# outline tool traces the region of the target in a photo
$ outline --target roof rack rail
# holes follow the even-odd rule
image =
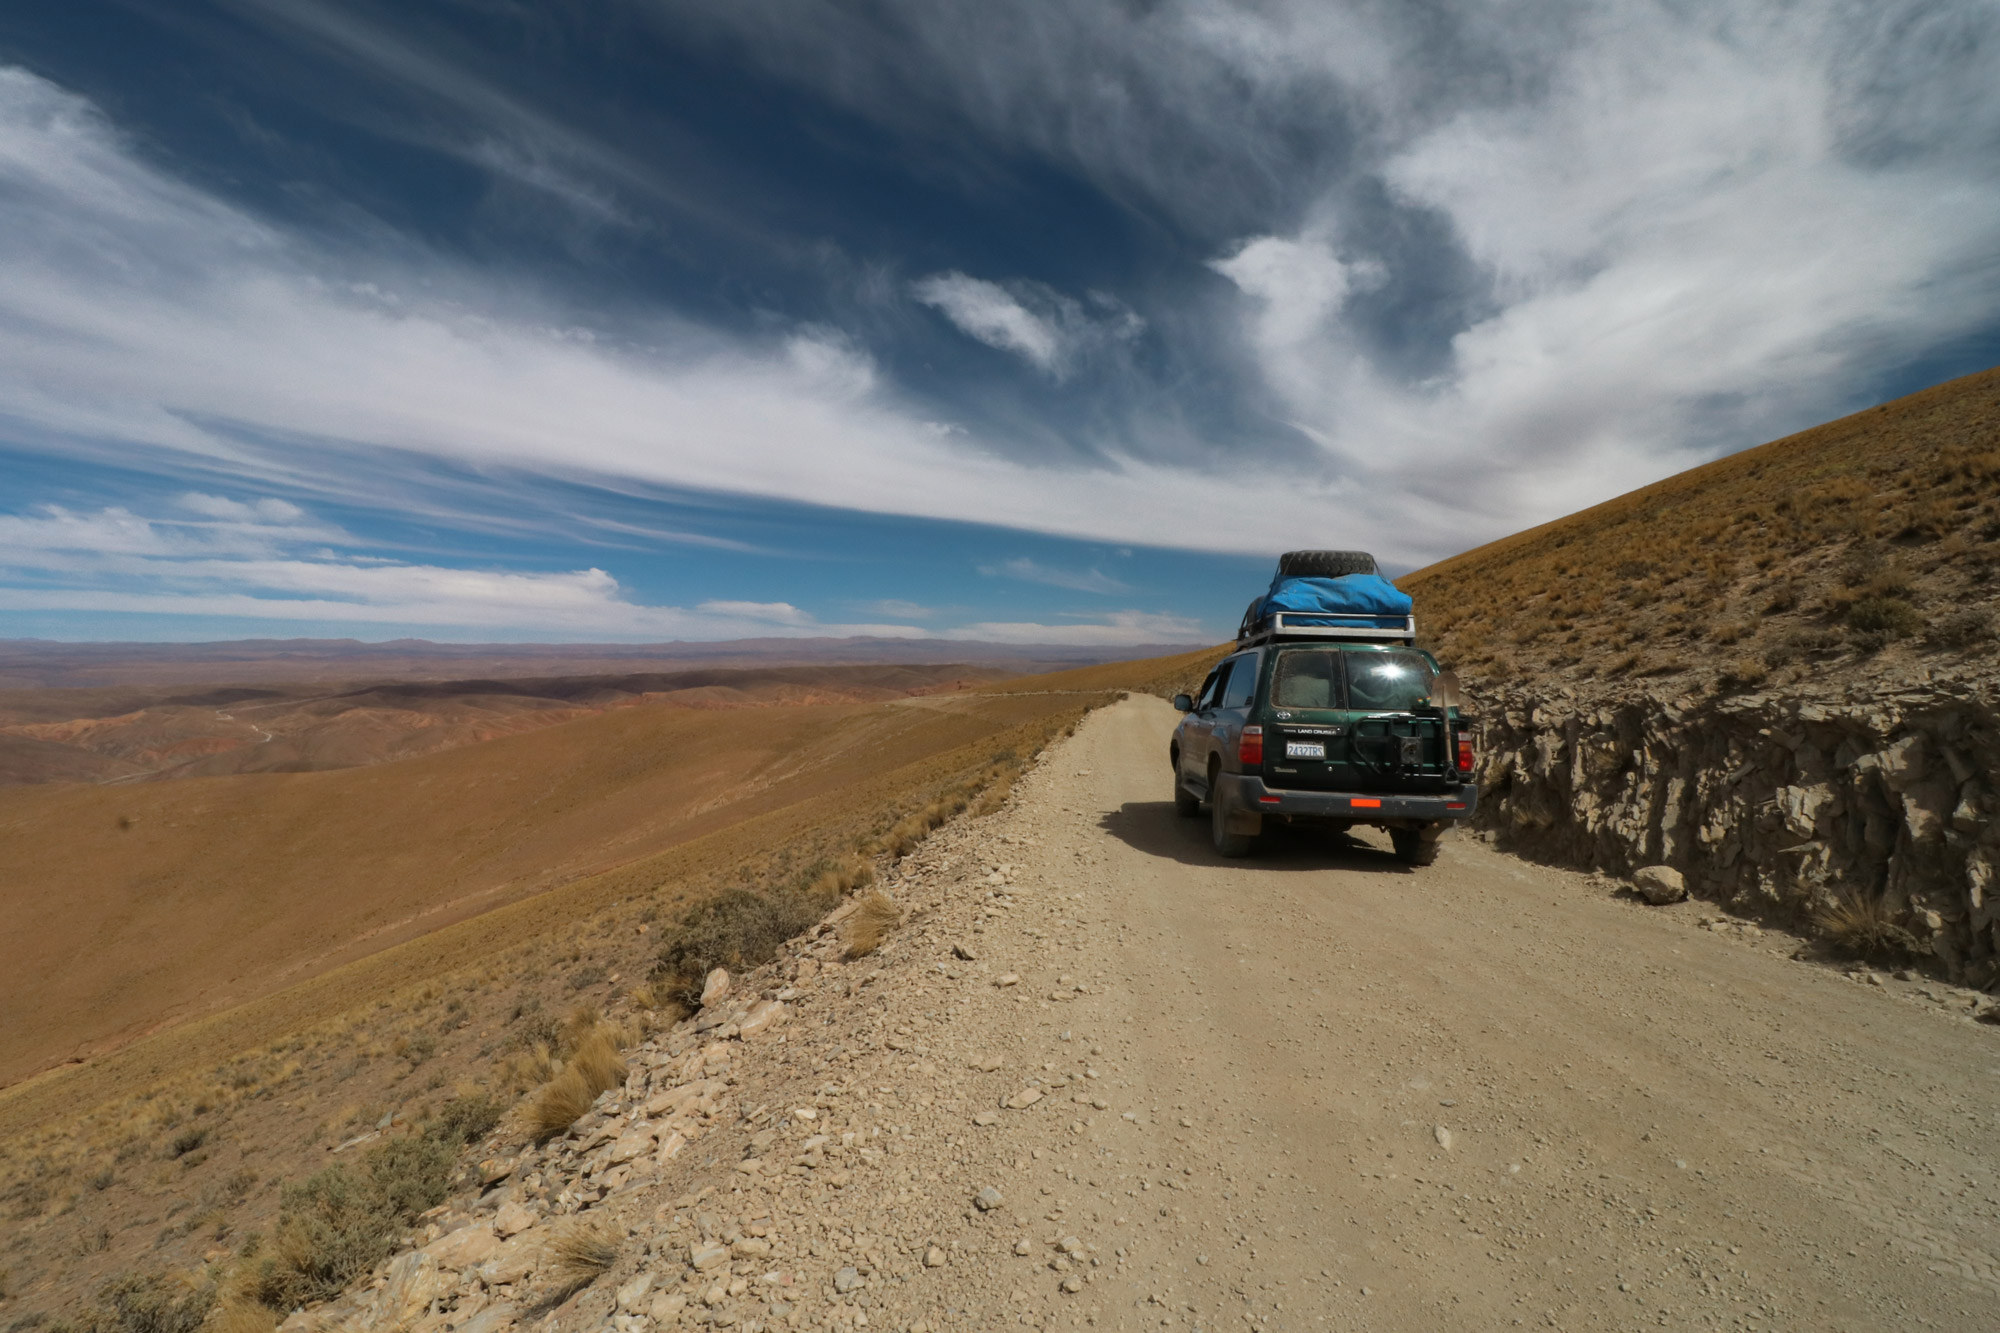
[[[1398,642],[1413,646],[1416,638],[1415,616],[1408,617],[1398,627],[1329,626],[1287,622],[1288,615],[1300,619],[1325,619],[1326,613],[1277,612],[1238,637],[1238,648],[1284,641],[1333,640],[1367,642]]]

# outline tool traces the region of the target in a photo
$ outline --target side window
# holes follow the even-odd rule
[[[1213,706],[1218,683],[1226,674],[1227,663],[1211,672],[1205,680],[1201,689],[1195,697],[1195,711],[1205,710]]]
[[[1221,692],[1220,707],[1225,708],[1248,707],[1253,700],[1257,685],[1259,658],[1254,654],[1236,658],[1227,685]]]

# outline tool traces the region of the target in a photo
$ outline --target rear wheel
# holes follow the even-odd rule
[[[1210,803],[1213,843],[1216,852],[1223,857],[1238,858],[1250,855],[1256,847],[1257,839],[1254,835],[1232,832],[1227,828],[1228,812],[1217,783],[1212,781]]]
[[[1390,835],[1395,855],[1405,863],[1414,866],[1427,866],[1434,863],[1437,854],[1440,829],[1434,826],[1422,829],[1392,829]]]
[[[1174,807],[1176,815],[1183,818],[1193,818],[1200,813],[1200,798],[1188,791],[1177,774],[1175,778],[1174,791]]]

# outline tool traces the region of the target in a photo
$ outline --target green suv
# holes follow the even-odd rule
[[[1231,858],[1252,853],[1269,820],[1341,830],[1365,824],[1388,830],[1397,856],[1410,865],[1430,865],[1442,830],[1473,815],[1476,805],[1472,727],[1459,710],[1456,681],[1429,653],[1405,644],[1313,641],[1268,643],[1239,651],[1218,665],[1197,696],[1177,695],[1173,705],[1184,714],[1171,742],[1176,811],[1191,818],[1209,804],[1216,852]]]

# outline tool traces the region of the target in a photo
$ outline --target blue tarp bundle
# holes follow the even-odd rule
[[[1400,629],[1412,613],[1413,599],[1378,574],[1354,574],[1337,577],[1277,577],[1251,614],[1250,621],[1260,623],[1278,611],[1286,613],[1290,624],[1326,627]]]

